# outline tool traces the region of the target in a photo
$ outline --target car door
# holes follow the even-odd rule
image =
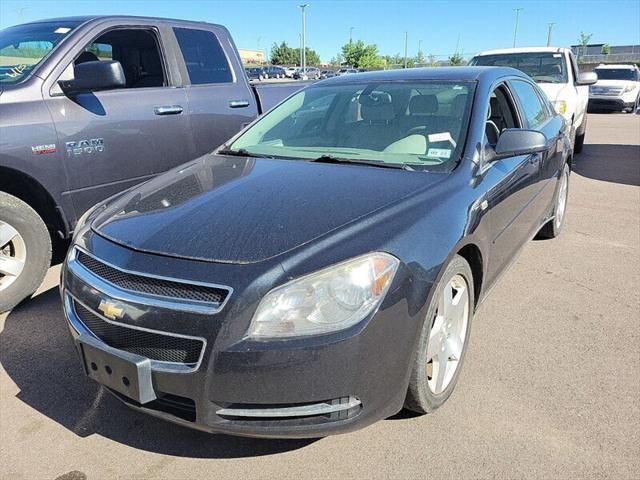
[[[209,152],[229,139],[244,126],[257,117],[258,111],[257,101],[245,75],[235,75],[243,70],[235,48],[226,30],[212,25],[204,25],[200,28],[175,26],[172,30],[186,67],[188,84],[185,88],[188,100],[191,127],[197,155],[202,155]]]
[[[497,275],[510,263],[524,243],[529,240],[533,215],[532,210],[539,187],[542,154],[519,155],[492,160],[494,154],[489,135],[496,125],[498,133],[495,139],[506,128],[527,128],[526,118],[520,106],[520,102],[516,102],[513,90],[505,83],[494,89],[495,101],[490,101],[490,108],[487,121],[487,136],[485,148],[485,163],[482,167],[486,169],[483,181],[488,188],[487,198],[492,235],[489,268],[487,274],[488,284],[493,283]]]
[[[193,158],[194,152],[187,114],[187,99],[183,88],[179,88],[167,59],[166,50],[159,29],[152,25],[143,23],[132,25],[112,25],[96,28],[90,35],[90,40],[76,47],[62,75],[55,76],[55,80],[43,93],[57,131],[59,147],[64,150],[65,164],[70,190],[64,193],[71,198],[77,217],[90,206],[107,197]],[[74,65],[86,61],[100,61],[106,59],[120,60],[126,79],[126,87],[117,89],[82,93],[71,96],[64,95],[55,82],[72,74]]]

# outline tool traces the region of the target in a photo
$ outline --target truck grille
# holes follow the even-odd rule
[[[104,263],[77,249],[77,261],[94,274],[106,281],[122,289],[166,298],[182,299],[221,305],[229,293],[226,289],[161,279],[125,272]]]
[[[156,333],[118,325],[108,322],[75,300],[73,304],[76,315],[85,326],[89,330],[104,343],[111,347],[146,357],[154,361],[188,364],[198,364],[204,345],[204,341],[196,339],[173,336],[168,334]]]

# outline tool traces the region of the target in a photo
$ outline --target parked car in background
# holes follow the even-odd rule
[[[238,435],[276,437],[317,437],[356,430],[407,408],[420,414],[434,412],[452,394],[465,359],[474,311],[532,236],[554,237],[561,233],[565,217],[571,158],[569,127],[530,78],[514,68],[453,68],[399,70],[348,75],[316,83],[290,97],[216,151],[96,206],[80,222],[63,269],[61,293],[71,336],[86,374],[132,408],[194,429]]]
[[[512,48],[482,52],[472,58],[469,65],[488,66],[508,66],[516,68],[533,78],[550,100],[557,112],[561,114],[574,129],[574,153],[582,152],[587,126],[587,108],[589,97],[589,86],[595,83],[597,79],[594,73],[580,73],[574,54],[569,48],[544,47],[532,47],[530,48]]]
[[[296,71],[297,71],[297,67],[284,67],[286,77],[291,78],[293,78]]]
[[[247,77],[251,80],[257,80],[261,81],[269,78],[266,68],[262,67],[249,67],[245,69]]]
[[[632,112],[639,108],[640,96],[640,69],[635,65],[631,64],[627,65],[604,64],[599,66],[593,71],[598,75],[598,79],[596,83],[590,87],[589,96],[589,109],[612,110]]]
[[[337,71],[336,72],[337,77],[338,76],[350,74],[354,74],[359,73],[357,69],[351,68],[342,68]]]
[[[286,73],[284,68],[279,66],[275,66],[274,65],[265,67],[267,78],[274,78],[278,79],[286,77]]]
[[[295,85],[250,86],[228,31],[222,26],[198,22],[123,16],[87,16],[38,21],[0,30],[0,312],[10,309],[39,286],[50,263],[53,239],[70,239],[78,218],[95,203],[189,160],[211,151],[253,119],[300,87]]]
[[[337,76],[335,71],[331,70],[322,70],[320,73],[320,79],[332,78],[333,77]]]
[[[298,68],[294,74],[293,78],[297,79],[301,79],[306,76],[307,79],[314,80],[320,78],[320,70],[316,67],[305,67],[304,72],[302,68]]]

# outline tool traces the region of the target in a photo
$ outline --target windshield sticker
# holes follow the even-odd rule
[[[429,134],[428,137],[429,142],[440,142],[447,141],[451,143],[454,147],[455,148],[456,147],[456,143],[453,139],[450,133],[451,132],[441,132],[443,133]]]
[[[59,27],[53,32],[59,34],[64,34],[68,33],[71,29],[72,28],[63,27]]]
[[[449,159],[451,155],[451,151],[450,149],[430,148],[429,147],[427,154],[428,157],[445,158]]]
[[[560,58],[562,55],[558,53],[552,55],[554,56],[552,57],[556,58]]]
[[[14,78],[18,77],[23,74],[24,70],[28,67],[27,66],[26,64],[21,64],[14,67],[12,67],[10,71],[5,74],[10,78]]]

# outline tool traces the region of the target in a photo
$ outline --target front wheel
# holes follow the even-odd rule
[[[420,414],[433,412],[447,400],[455,388],[464,358],[470,334],[470,328],[473,315],[474,296],[472,271],[465,259],[456,255],[447,266],[441,279],[435,287],[435,291],[422,326],[404,407]]]
[[[21,301],[33,293],[41,283],[50,265],[52,248],[49,233],[42,219],[29,205],[13,196],[0,191],[0,313],[10,310]]]
[[[577,154],[582,152],[586,134],[587,124],[587,116],[586,111],[580,126],[577,131],[574,146],[574,153]]]
[[[568,195],[570,169],[568,164],[565,164],[559,180],[555,200],[553,218],[543,226],[537,236],[539,238],[543,238],[548,239],[557,237],[561,232],[564,225]]]

